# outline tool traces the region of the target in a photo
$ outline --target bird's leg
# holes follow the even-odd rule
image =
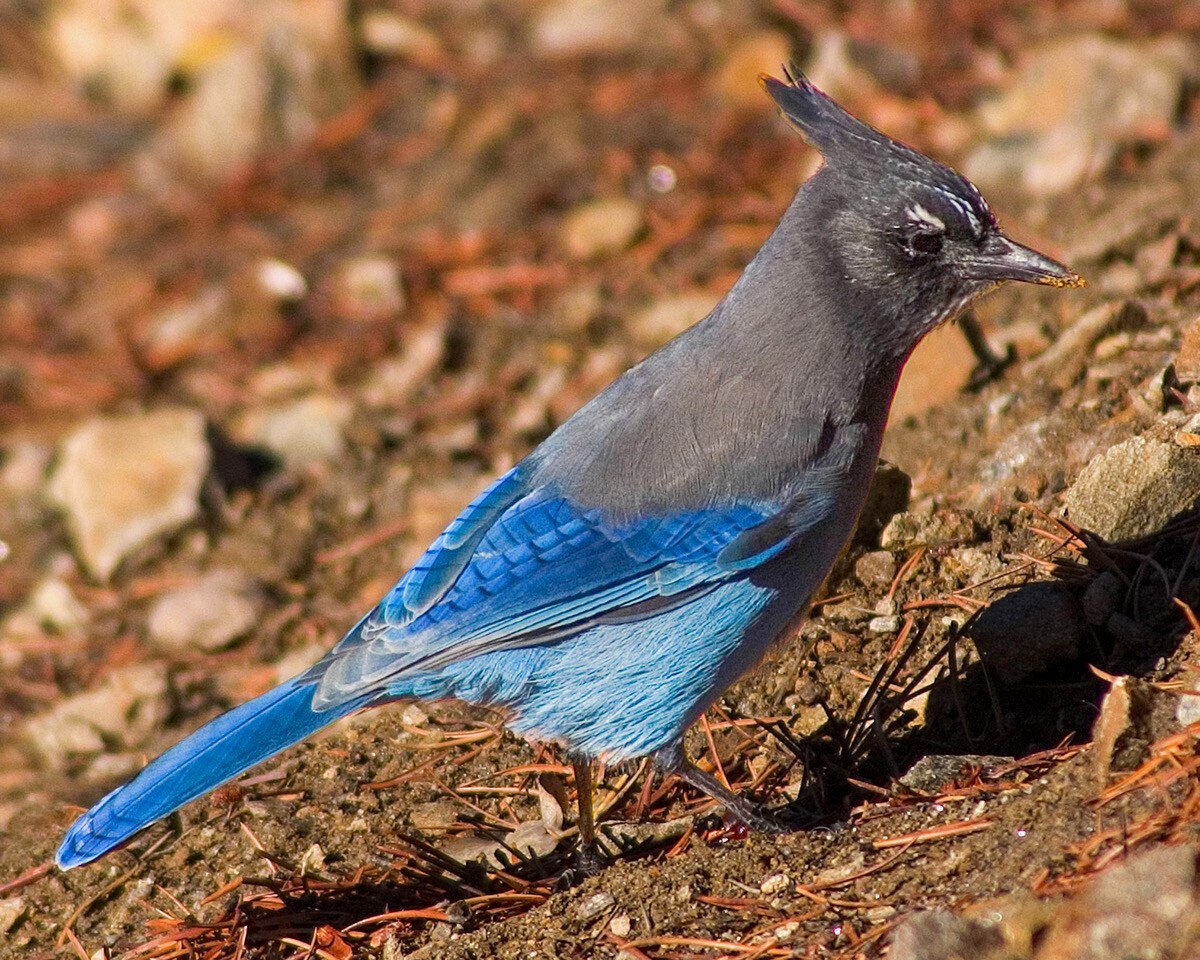
[[[788,832],[787,827],[773,814],[762,806],[734,793],[716,778],[693,765],[685,756],[681,744],[677,743],[661,749],[655,753],[655,762],[663,772],[676,775],[686,783],[711,797],[725,806],[729,814],[755,831],[767,833],[779,833]]]
[[[1015,350],[1010,342],[1003,356],[997,353],[985,336],[971,308],[966,308],[959,317],[958,323],[976,360],[976,365],[969,377],[967,387],[972,390],[977,390],[997,377],[1010,365],[1015,357]]]
[[[578,817],[579,845],[576,862],[576,871],[583,876],[590,876],[596,874],[603,868],[605,861],[596,840],[596,828],[593,809],[593,793],[592,772],[590,759],[579,757],[572,760],[578,797]]]

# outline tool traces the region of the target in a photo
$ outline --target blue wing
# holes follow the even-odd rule
[[[459,516],[376,608],[310,675],[318,682],[313,708],[330,709],[418,671],[430,671],[484,652],[553,641],[608,617],[644,615],[695,590],[704,589],[765,562],[818,520],[829,505],[825,496],[799,496],[787,505],[733,504],[618,522],[597,509],[581,507],[545,487],[530,487],[520,466],[497,480]]]

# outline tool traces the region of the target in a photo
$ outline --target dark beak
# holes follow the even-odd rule
[[[1086,280],[1064,265],[1029,248],[1015,242],[997,232],[985,240],[979,252],[966,263],[964,271],[970,279],[988,282],[997,282],[1013,280],[1059,287],[1081,287],[1086,285]]]

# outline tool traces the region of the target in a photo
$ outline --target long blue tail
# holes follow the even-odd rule
[[[108,794],[72,824],[55,857],[60,868],[69,869],[97,859],[146,826],[363,705],[363,698],[316,713],[311,707],[315,686],[298,683],[296,678],[218,717],[150,763],[133,780]]]

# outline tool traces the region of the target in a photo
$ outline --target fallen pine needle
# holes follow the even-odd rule
[[[872,846],[876,849],[886,849],[902,845],[929,842],[955,836],[970,834],[984,830],[992,826],[994,821],[986,817],[954,824],[934,827],[904,835],[873,841]]]

